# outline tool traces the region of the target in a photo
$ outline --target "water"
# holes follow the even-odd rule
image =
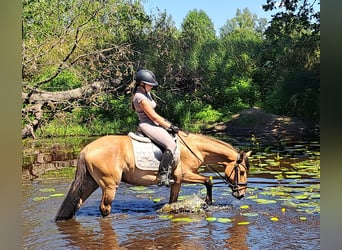
[[[194,213],[166,214],[157,211],[168,201],[169,191],[164,187],[153,186],[145,188],[137,187],[122,183],[117,192],[110,217],[102,218],[98,208],[101,196],[101,189],[96,190],[87,200],[74,219],[64,222],[54,223],[54,217],[68,189],[73,177],[68,174],[63,175],[53,174],[41,175],[31,180],[26,173],[23,173],[22,185],[23,249],[197,249],[320,249],[320,196],[319,155],[316,144],[302,144],[271,152],[255,154],[251,159],[252,167],[249,176],[249,183],[246,198],[237,200],[231,196],[231,192],[214,173],[206,172],[202,174],[214,176],[213,203],[204,212]],[[179,199],[189,199],[194,195],[204,198],[204,186],[183,184]]]

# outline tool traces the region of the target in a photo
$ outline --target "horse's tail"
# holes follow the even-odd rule
[[[81,152],[78,159],[76,172],[74,180],[69,188],[68,192],[56,215],[55,220],[56,221],[63,220],[67,220],[72,218],[81,205],[82,186],[84,186],[84,182],[86,182],[87,174],[87,169],[86,165],[84,152]]]

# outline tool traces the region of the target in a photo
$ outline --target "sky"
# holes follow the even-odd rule
[[[180,28],[184,18],[185,18],[189,11],[195,9],[204,11],[212,21],[214,25],[216,32],[218,33],[220,28],[225,24],[227,20],[235,17],[237,9],[243,10],[244,8],[248,8],[252,14],[256,14],[260,18],[265,18],[269,21],[271,20],[271,16],[275,12],[266,12],[262,9],[262,5],[266,3],[266,0],[145,0],[143,2],[146,14],[157,13],[157,9],[158,7],[162,13],[165,9],[168,14],[172,16],[172,20],[174,21],[177,28]]]

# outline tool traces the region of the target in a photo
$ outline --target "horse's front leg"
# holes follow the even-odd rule
[[[212,203],[212,190],[213,184],[211,180],[209,178],[204,184],[206,188],[206,195],[205,202],[209,205],[213,204]]]
[[[171,185],[171,188],[169,200],[169,204],[176,202],[178,200],[178,196],[180,191],[181,183],[179,182],[174,183],[176,184]]]
[[[212,203],[212,190],[213,184],[210,178],[194,173],[190,172],[188,172],[184,175],[183,180],[184,182],[193,183],[200,183],[205,185],[206,189],[206,193],[205,202],[209,205],[213,204]]]

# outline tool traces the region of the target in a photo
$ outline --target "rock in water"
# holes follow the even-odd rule
[[[204,200],[199,197],[195,195],[181,201],[176,202],[171,204],[165,204],[162,208],[158,210],[158,212],[165,213],[180,213],[184,212],[191,213],[196,213],[203,212],[208,206]]]

